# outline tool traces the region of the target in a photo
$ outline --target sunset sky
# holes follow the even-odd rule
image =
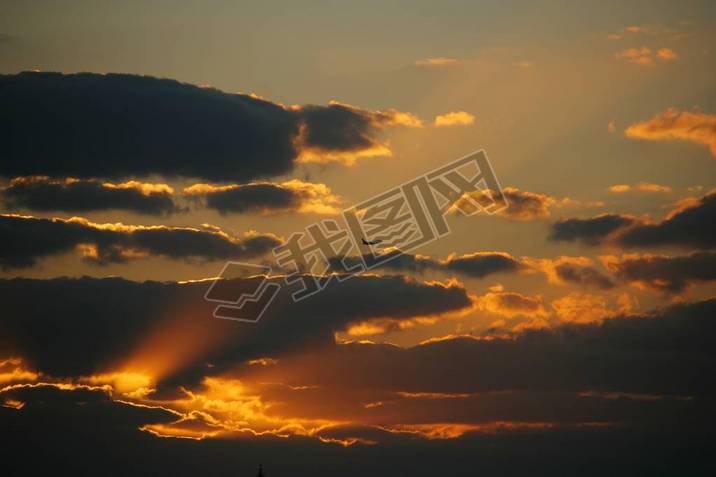
[[[261,463],[267,476],[296,475],[714,475],[716,399],[716,3],[709,1],[263,1],[0,1],[0,374],[1,461],[13,476],[66,471],[78,475],[255,475]],[[448,235],[413,250],[363,245],[329,258],[334,280],[320,293],[294,303],[287,269],[276,264],[272,250],[313,224],[344,220],[341,212],[477,150],[485,150],[509,206],[496,213],[447,211]],[[266,282],[283,287],[257,324],[217,319],[205,295],[229,261],[273,266]],[[336,262],[357,263],[369,251],[396,255],[394,260],[340,282]],[[221,280],[226,287],[262,284],[262,276]]]

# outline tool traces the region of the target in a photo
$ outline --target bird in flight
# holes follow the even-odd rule
[[[364,238],[362,238],[362,243],[365,245],[370,245],[368,246],[376,245],[382,242],[382,240],[378,240],[368,241]]]

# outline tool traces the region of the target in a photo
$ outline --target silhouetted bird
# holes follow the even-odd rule
[[[382,242],[382,240],[367,241],[365,238],[362,238],[362,243],[365,245],[374,245],[378,244]]]

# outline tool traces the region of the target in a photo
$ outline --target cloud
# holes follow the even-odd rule
[[[640,48],[629,48],[617,51],[614,55],[616,59],[622,59],[634,64],[643,65],[649,65],[653,63],[652,52],[650,48],[646,47],[642,47]]]
[[[28,369],[21,358],[12,358],[0,359],[0,387],[8,383],[23,383],[36,381],[40,376],[39,374]]]
[[[255,370],[263,381],[283,375],[288,386],[308,382],[355,390],[356,386],[390,391],[448,393],[480,393],[520,389],[545,390],[573,390],[600,389],[642,394],[662,394],[688,396],[707,395],[713,391],[715,384],[698,378],[712,366],[715,323],[712,317],[716,307],[714,300],[677,305],[646,315],[620,314],[619,307],[608,307],[614,312],[607,321],[575,324],[576,310],[599,310],[602,302],[589,295],[575,294],[559,308],[569,323],[553,328],[533,330],[502,338],[493,336],[488,339],[468,336],[456,336],[429,340],[417,346],[405,348],[387,345],[351,343],[324,349],[320,353],[308,354],[281,361],[278,365]],[[471,365],[455,367],[457,361]],[[699,359],[704,352],[709,358]]]
[[[135,432],[140,425],[151,422],[155,423],[170,422],[177,419],[178,414],[162,407],[138,406],[125,402],[113,401],[110,389],[101,387],[60,383],[36,383],[12,385],[0,389],[0,400],[11,400],[21,403],[23,412],[30,413],[43,413],[52,419],[73,418],[83,420],[86,425],[93,419],[97,429],[105,431],[109,428],[126,431]]]
[[[526,191],[522,191],[513,187],[504,187],[502,191],[508,203],[508,207],[504,208],[498,215],[513,220],[526,221],[550,217],[551,212],[550,209],[557,206],[570,203],[571,199],[558,199],[544,194]],[[483,203],[489,200],[489,191],[476,191],[469,194],[469,198],[465,196],[461,197],[451,208],[451,212],[456,213],[463,207],[470,208],[475,208],[471,201],[479,203]]]
[[[418,128],[423,126],[422,121],[414,115],[392,109],[385,111],[367,111],[350,105],[333,101],[327,106],[295,106],[291,110],[300,116],[301,122],[297,136],[292,140],[299,152],[298,163],[321,163],[340,162],[350,165],[361,157],[390,156],[391,152],[387,145],[377,139],[377,133],[385,127],[400,126]]]
[[[223,260],[260,257],[282,242],[275,236],[268,234],[248,233],[240,238],[233,237],[220,230],[164,226],[141,226],[117,224],[99,224],[77,217],[67,219],[55,218],[49,219],[9,214],[0,214],[1,245],[0,264],[1,268],[20,268],[33,266],[39,259],[49,256],[79,250],[87,261],[98,264],[121,263],[134,259],[151,256],[158,256],[176,259]]]
[[[504,252],[474,252],[460,255],[455,253],[450,254],[443,260],[424,255],[406,253],[399,250],[391,250],[384,253],[387,260],[374,269],[423,274],[430,272],[438,272],[446,274],[457,274],[465,277],[481,279],[498,273],[538,272],[543,273],[550,283],[560,285],[571,284],[589,288],[606,290],[615,287],[611,279],[593,267],[593,261],[586,257],[573,257],[563,256],[552,259],[544,259],[528,257],[516,257]],[[361,258],[354,256],[341,257],[335,256],[329,260],[332,270],[337,271],[353,268],[361,262]],[[362,259],[368,262],[375,257],[365,254]]]
[[[220,186],[202,183],[193,185],[184,189],[184,194],[201,200],[205,206],[218,211],[223,214],[232,213],[255,213],[266,215],[291,212],[325,214],[336,214],[340,210],[336,207],[340,202],[340,198],[332,193],[326,185],[310,183],[296,179],[277,184],[265,182],[225,185]]]
[[[716,156],[716,116],[697,112],[681,112],[674,108],[669,108],[648,120],[636,123],[630,126],[624,131],[627,138],[655,141],[665,141],[676,140],[689,141],[708,146],[712,155]]]
[[[633,25],[625,28],[624,27],[624,31],[630,33],[638,33],[642,34],[655,33],[660,30],[652,26],[640,25]]]
[[[624,60],[634,64],[646,66],[647,65],[652,65],[657,60],[670,61],[678,59],[678,54],[669,48],[663,47],[655,51],[648,47],[643,46],[638,48],[628,48],[617,51],[614,55],[616,59]],[[612,37],[611,39],[622,39],[620,38]],[[640,27],[632,27],[636,29]]]
[[[656,55],[660,58],[666,60],[673,60],[678,59],[678,55],[672,50],[668,48],[661,48],[657,51]]]
[[[586,257],[575,257],[561,256],[555,259],[545,259],[523,258],[523,262],[526,266],[544,273],[550,283],[557,284],[573,284],[589,288],[593,288],[605,290],[613,288],[614,284],[611,279],[600,272],[593,267],[593,261]]]
[[[606,298],[602,296],[592,294],[577,292],[573,292],[561,298],[552,301],[551,306],[560,321],[564,323],[599,323],[618,314],[617,310],[610,309]]]
[[[617,184],[609,187],[608,190],[613,193],[622,193],[630,191],[632,189],[631,185],[625,184]]]
[[[681,293],[691,284],[708,282],[716,280],[716,254],[711,252],[697,252],[687,256],[645,255],[626,255],[621,257],[611,256],[602,257],[602,261],[609,270],[623,280],[629,283],[640,287],[668,293]]]
[[[152,386],[177,374],[186,379],[201,379],[208,373],[220,374],[228,366],[235,366],[253,359],[271,357],[290,349],[334,344],[334,333],[346,329],[353,323],[389,317],[400,321],[460,311],[473,305],[464,288],[455,283],[422,282],[401,277],[357,276],[343,282],[332,281],[321,293],[296,303],[290,296],[299,289],[298,285],[286,285],[281,276],[270,280],[284,285],[257,326],[241,326],[235,322],[211,318],[216,304],[203,300],[210,282],[204,281],[186,283],[156,282],[134,282],[118,278],[96,279],[87,277],[78,279],[63,278],[43,280],[21,279],[0,280],[0,291],[7,298],[0,327],[0,356],[23,356],[39,370],[50,375],[83,377],[103,372],[105,376],[88,382],[96,385],[126,383],[125,388]],[[226,281],[221,284],[228,290],[241,290],[251,278]],[[53,303],[52,313],[47,312],[46,303]]]
[[[286,106],[261,99],[254,95],[232,94],[166,79],[124,74],[71,74],[26,72],[16,75],[0,75],[0,108],[7,112],[0,121],[0,153],[5,159],[0,166],[0,175],[9,176],[45,175],[52,177],[105,178],[110,179],[155,175],[219,181],[243,181],[284,174],[292,170],[297,161],[310,162],[340,161],[350,163],[361,157],[390,154],[390,149],[378,137],[387,126],[420,126],[420,120],[411,114],[393,110],[370,111],[333,102],[326,106]]]
[[[524,267],[520,260],[505,252],[477,252],[460,255],[451,253],[446,259],[441,260],[422,255],[415,255],[397,250],[392,250],[384,253],[391,258],[376,268],[382,269],[418,273],[423,273],[427,271],[438,271],[446,273],[456,273],[473,278],[481,278],[498,273],[509,273],[521,271]],[[359,263],[362,259],[353,256],[341,257],[336,256],[329,259],[333,270],[344,270],[350,268]],[[368,260],[372,258],[366,255],[363,259]]]
[[[495,273],[515,272],[523,268],[522,264],[516,259],[509,254],[501,252],[476,252],[462,255],[453,254],[449,255],[443,265],[446,270],[452,271],[476,278],[482,278],[488,275]]]
[[[332,300],[350,299],[340,308],[326,307],[331,301],[312,305],[284,318],[248,327],[205,318],[204,309],[191,309],[192,324],[182,338],[170,333],[178,310],[187,309],[178,297],[202,300],[203,284],[138,283],[121,280],[1,280],[2,294],[8,298],[1,324],[0,343],[24,343],[28,360],[56,373],[54,380],[0,391],[0,399],[20,407],[0,407],[0,425],[13,436],[5,446],[13,451],[3,463],[10,471],[26,468],[27,460],[13,457],[34,442],[42,459],[51,461],[53,467],[85,473],[114,461],[105,473],[121,475],[132,473],[127,455],[146,462],[142,474],[171,470],[176,475],[206,468],[241,469],[240,460],[272,462],[270,469],[308,473],[317,460],[351,475],[378,474],[386,463],[411,475],[457,456],[474,456],[475,469],[523,475],[538,461],[530,458],[528,467],[515,466],[515,456],[534,454],[558,471],[582,468],[585,450],[592,453],[589,461],[610,463],[613,476],[655,469],[651,456],[659,451],[658,469],[702,469],[693,459],[712,447],[710,421],[715,384],[710,379],[714,358],[714,300],[678,305],[647,315],[614,316],[600,323],[567,323],[555,329],[529,330],[506,337],[445,337],[406,348],[385,344],[296,342],[293,333],[308,325],[315,334],[343,326],[342,312],[376,316],[408,306],[417,312],[416,299],[427,305],[437,298],[420,287],[404,298],[398,282],[373,277],[356,277],[362,284],[350,292],[345,281]],[[214,327],[227,336],[221,364],[216,353],[195,354],[192,361],[203,374],[198,382],[174,382],[175,396],[126,398],[112,384],[82,385],[73,377],[83,370],[99,370],[98,356],[112,364],[130,354],[156,323],[168,337],[150,347],[153,352],[166,345],[158,361],[186,353],[189,347],[204,339],[203,327]],[[247,347],[276,357],[276,341],[292,336],[294,347],[269,366],[247,365]],[[41,300],[27,301],[27,296],[41,296],[55,304],[61,320],[48,316]],[[669,438],[676,431],[687,441],[675,450]],[[605,440],[614,445],[607,458],[601,445]],[[327,314],[315,328],[321,310]],[[366,292],[378,302],[365,300]]]
[[[167,215],[182,210],[174,202],[172,188],[165,184],[155,184],[132,181],[121,183],[104,182],[94,179],[52,179],[46,176],[15,177],[1,192],[7,206],[39,211],[55,211],[82,212],[115,209],[153,215]]]
[[[450,57],[434,57],[430,58],[426,58],[415,61],[414,65],[420,67],[426,67],[431,68],[438,67],[455,66],[461,62],[459,59]]]
[[[556,241],[580,241],[588,245],[596,245],[600,243],[608,236],[612,233],[628,225],[635,223],[636,219],[634,217],[614,214],[602,214],[592,218],[582,219],[577,218],[563,219],[554,223],[551,228],[550,239]]]
[[[464,126],[475,124],[475,116],[465,111],[455,111],[436,116],[434,120],[434,126],[439,127]]]
[[[547,316],[547,312],[544,307],[543,299],[541,295],[529,296],[514,292],[505,291],[501,285],[497,285],[490,288],[489,292],[477,298],[476,305],[478,310],[485,311],[509,318],[519,317],[536,318],[542,318]]]
[[[716,189],[699,198],[689,198],[679,201],[674,209],[659,221],[623,215],[607,214],[585,219],[572,218],[558,221],[552,225],[550,239],[560,241],[580,241],[588,245],[608,244],[624,248],[673,246],[682,248],[709,249],[716,246],[716,229],[713,225],[716,214]]]
[[[708,249],[716,246],[716,190],[713,190],[700,198],[696,199],[686,199],[680,202],[663,220],[656,222],[641,221],[630,227],[626,227],[615,236],[616,243],[623,247],[644,247],[673,246],[685,248]]]
[[[609,192],[618,194],[627,192],[632,191],[653,192],[660,193],[671,193],[673,189],[669,186],[653,183],[645,182],[641,182],[635,185],[623,184],[619,184],[613,185],[608,188]]]

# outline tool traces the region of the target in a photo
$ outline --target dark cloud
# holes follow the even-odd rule
[[[520,191],[519,189],[508,187],[503,190],[509,206],[500,213],[506,217],[521,220],[529,220],[539,218],[544,218],[550,216],[550,208],[556,203],[555,199],[547,195],[525,191]]]
[[[359,386],[375,389],[416,392],[471,393],[524,389],[539,390],[610,390],[628,393],[691,396],[712,396],[716,391],[716,381],[709,378],[716,364],[716,323],[713,319],[716,308],[716,299],[696,303],[677,305],[652,315],[615,317],[598,324],[572,324],[550,329],[530,330],[508,338],[451,337],[426,342],[408,349],[387,345],[352,344],[337,346],[323,353],[306,354],[296,363],[283,362],[263,372],[282,373],[282,365],[296,373],[285,383],[293,385],[303,382],[322,383],[332,382],[334,386],[349,389]],[[453,363],[467,363],[457,367]]]
[[[254,183],[256,184],[238,185],[228,188],[223,188],[199,192],[194,190],[188,190],[192,195],[204,197],[206,201],[206,206],[222,213],[235,212],[259,212],[269,210],[288,210],[298,207],[300,199],[292,190],[271,183]]]
[[[430,257],[412,254],[394,250],[385,253],[390,258],[378,267],[383,269],[419,273],[430,271],[438,271],[456,273],[474,278],[480,278],[497,273],[509,273],[518,271],[524,268],[523,264],[517,259],[506,253],[500,252],[477,252],[463,255],[451,254],[444,260],[434,259]],[[358,257],[350,257],[331,257],[330,262],[334,270],[341,270],[352,267],[362,260]],[[365,259],[371,260],[366,254]]]
[[[557,241],[580,241],[589,245],[597,245],[609,235],[619,229],[634,223],[636,219],[629,216],[610,214],[604,214],[592,218],[584,219],[566,219],[558,221],[552,225],[550,239]]]
[[[251,258],[263,255],[282,242],[272,235],[248,234],[239,240],[215,229],[202,229],[162,226],[136,226],[117,224],[96,224],[81,218],[63,219],[55,218],[49,219],[15,215],[0,214],[1,247],[0,264],[3,268],[19,268],[32,266],[42,258],[79,249],[87,260],[96,264],[119,263],[145,256],[158,256],[176,259],[196,259],[209,260]]]
[[[617,242],[624,247],[640,247],[671,246],[700,249],[710,249],[716,247],[716,191],[712,191],[698,199],[684,201],[663,220],[655,223],[641,223],[626,229],[618,235]]]
[[[361,435],[369,439],[385,437],[389,441],[380,445],[354,445],[347,448],[305,437],[280,438],[268,436],[240,436],[235,439],[212,439],[199,442],[185,439],[160,439],[143,432],[122,433],[93,426],[86,418],[75,422],[60,415],[53,421],[54,427],[45,428],[34,412],[19,412],[9,409],[0,409],[0,424],[13,436],[5,444],[4,469],[14,475],[45,475],[61,472],[82,476],[96,475],[99,468],[105,476],[153,476],[158,475],[222,477],[228,475],[253,476],[262,462],[265,475],[314,475],[319,477],[380,475],[390,468],[390,473],[422,477],[442,473],[461,477],[480,476],[545,476],[565,474],[595,477],[607,474],[614,476],[653,475],[710,475],[716,469],[710,457],[714,449],[712,435],[696,420],[695,411],[675,413],[673,407],[656,420],[661,426],[571,427],[548,429],[527,429],[504,432],[469,433],[458,439],[420,440],[410,433],[394,434],[380,428],[355,426],[324,430],[327,438],[343,438],[347,435]],[[27,456],[27,449],[33,449],[31,461]]]
[[[216,181],[241,181],[284,174],[290,171],[299,156],[306,161],[340,160],[338,156],[346,154],[353,159],[359,155],[391,152],[375,137],[383,127],[396,124],[411,125],[409,115],[395,111],[372,112],[337,104],[325,106],[286,107],[251,95],[229,94],[210,88],[203,88],[171,80],[124,74],[69,74],[27,72],[16,75],[0,75],[0,153],[4,159],[0,166],[0,175],[11,176],[44,175],[55,177],[112,178],[146,176],[152,174],[198,178]]]
[[[131,181],[126,183],[114,184],[91,179],[73,179],[57,180],[44,176],[32,176],[13,179],[7,187],[2,190],[2,197],[9,208],[20,208],[38,211],[52,211],[83,212],[115,209],[154,215],[167,215],[182,210],[174,202],[172,189],[167,184],[148,184]]]
[[[592,287],[605,290],[613,288],[614,284],[611,279],[592,267],[571,263],[561,263],[554,267],[555,273],[559,280],[587,287]]]
[[[523,268],[522,264],[516,259],[507,253],[491,252],[478,252],[461,256],[451,254],[444,263],[445,269],[472,277],[481,278],[494,273],[515,272]]]
[[[419,119],[407,113],[402,113],[392,110],[385,112],[370,112],[349,105],[333,102],[327,106],[315,106],[311,105],[300,108],[300,113],[305,122],[305,128],[300,137],[303,146],[309,149],[321,149],[329,153],[350,150],[356,151],[369,150],[382,147],[382,144],[376,141],[376,133],[385,126],[400,124],[406,126],[418,127],[422,125]]]
[[[261,357],[280,348],[315,343],[323,346],[334,343],[334,333],[344,329],[353,322],[389,316],[399,319],[457,311],[468,307],[471,303],[464,288],[409,280],[399,277],[358,276],[340,283],[329,283],[323,292],[296,303],[290,298],[299,285],[285,285],[258,324],[250,325],[212,318],[213,309],[218,304],[205,301],[204,296],[209,286],[208,282],[184,283],[133,282],[121,279],[60,279],[42,280],[16,279],[0,281],[0,293],[5,299],[3,317],[0,323],[0,356],[24,356],[40,370],[51,374],[80,376],[93,373],[102,366],[127,358],[127,350],[136,348],[143,337],[159,326],[172,346],[165,351],[169,360],[176,354],[189,353],[198,346],[207,346],[196,358],[196,362],[185,363],[185,374],[190,377],[196,372],[206,373],[205,362],[213,362],[218,373],[221,363],[237,363],[252,357]],[[257,279],[236,279],[223,283],[230,290],[240,291],[243,285]],[[52,303],[52,312],[48,313],[46,303]]]
[[[207,207],[214,209],[223,214],[230,213],[256,213],[265,214],[293,212],[335,213],[339,212],[335,206],[341,200],[336,196],[331,194],[331,190],[323,184],[317,184],[305,182],[298,180],[292,180],[282,183],[271,183],[265,182],[216,186],[208,184],[196,184],[184,189],[185,194],[200,201]]]
[[[50,383],[31,384],[13,385],[0,389],[0,401],[11,400],[22,404],[22,411],[47,418],[49,425],[52,420],[77,419],[85,421],[85,425],[92,422],[97,429],[103,431],[135,431],[141,425],[151,423],[168,423],[178,419],[178,414],[160,407],[141,407],[112,400],[110,390],[84,385],[71,385],[63,386]]]
[[[0,425],[9,437],[4,444],[3,468],[15,475],[37,475],[63,471],[78,475],[148,475],[252,475],[261,462],[265,472],[288,475],[379,475],[388,466],[393,473],[428,476],[439,470],[455,475],[605,475],[710,475],[713,469],[714,369],[716,365],[715,300],[702,302],[675,306],[651,316],[625,316],[597,325],[574,325],[490,340],[462,337],[435,340],[410,348],[362,343],[317,346],[305,343],[293,353],[281,354],[272,366],[236,366],[246,360],[244,332],[252,333],[269,322],[247,327],[200,316],[183,341],[169,334],[175,353],[202,339],[201,326],[228,325],[221,330],[229,333],[232,367],[202,368],[249,383],[283,383],[271,389],[314,384],[309,389],[281,394],[261,389],[260,394],[276,406],[275,417],[294,409],[303,419],[346,417],[343,425],[327,426],[310,437],[293,436],[286,438],[237,432],[206,440],[160,438],[137,429],[148,423],[176,423],[178,415],[166,409],[114,401],[106,389],[44,385],[0,391],[0,399],[25,404],[20,409],[0,407]],[[97,355],[113,352],[125,357],[143,319],[148,329],[162,316],[174,318],[188,303],[177,303],[178,293],[200,299],[206,284],[133,283],[123,280],[8,280],[0,282],[2,296],[8,297],[0,335],[3,354],[12,338],[6,326],[21,328],[28,360],[57,373],[97,370]],[[401,279],[357,277],[341,284],[334,297],[278,319],[255,352],[273,356],[277,350],[275,341],[301,328],[282,329],[297,322],[319,332],[310,319],[330,309],[333,318],[318,320],[331,329],[342,324],[342,313],[375,315],[412,306],[426,290]],[[184,419],[178,425],[201,428],[209,419]],[[196,355],[195,362],[213,362],[215,356]],[[56,315],[47,314],[45,303],[57,304]],[[349,297],[341,309],[325,306]],[[358,442],[346,448],[331,441]],[[423,305],[436,301],[435,295],[424,297]],[[415,292],[398,301],[410,285]],[[194,384],[191,395],[198,396],[200,388]],[[380,305],[364,299],[375,295]],[[71,367],[66,359],[72,355],[76,361]],[[164,321],[162,331],[172,333]],[[35,449],[28,461],[27,448]]]
[[[712,191],[698,199],[685,199],[661,221],[654,222],[623,215],[603,215],[587,219],[566,219],[553,224],[550,238],[554,240],[567,241],[581,241],[589,245],[597,245],[601,243],[608,243],[625,248],[671,246],[692,249],[710,249],[716,246],[716,191]]]
[[[716,253],[708,252],[700,252],[685,256],[674,257],[649,255],[637,256],[628,255],[622,258],[612,257],[605,258],[606,266],[621,279],[631,283],[640,284],[655,290],[671,293],[680,293],[691,284],[716,280]]]

